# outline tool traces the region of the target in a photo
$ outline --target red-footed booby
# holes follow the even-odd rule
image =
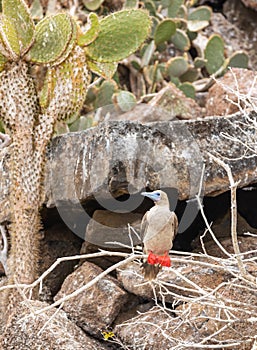
[[[173,245],[173,240],[177,232],[178,222],[176,214],[169,209],[169,200],[167,194],[161,190],[157,190],[152,192],[142,192],[141,194],[153,200],[155,204],[144,216],[141,223],[141,237],[144,247],[144,253],[148,255],[147,261],[143,263],[144,280],[154,280],[163,266],[171,267],[171,263],[169,255],[169,251]]]

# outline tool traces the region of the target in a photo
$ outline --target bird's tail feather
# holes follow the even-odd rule
[[[142,267],[145,281],[146,280],[152,280],[156,279],[156,278],[158,274],[161,270],[162,266],[159,264],[149,264],[146,260],[144,263],[143,261]]]

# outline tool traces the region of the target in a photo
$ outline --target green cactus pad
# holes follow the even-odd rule
[[[24,0],[2,0],[2,5],[3,13],[13,24],[18,36],[21,55],[27,52],[34,40],[35,28],[33,21],[28,8]]]
[[[181,84],[178,87],[186,96],[191,98],[194,99],[195,97],[195,90],[194,86],[190,83],[188,82],[186,82]]]
[[[196,57],[194,60],[194,67],[197,68],[203,68],[205,65],[207,61],[203,58],[201,57]]]
[[[37,24],[36,28],[35,41],[29,52],[29,58],[32,62],[46,64],[55,62],[59,58],[60,58],[65,51],[71,39],[74,30],[72,21],[70,15],[63,13],[61,13],[54,16],[50,16],[45,18]]]
[[[162,5],[164,8],[168,8],[168,17],[173,18],[177,17],[178,12],[181,5],[183,5],[184,1],[182,0],[162,0]]]
[[[207,21],[193,20],[195,21],[187,21],[187,27],[189,31],[193,32],[197,32],[203,29],[209,25],[209,22]]]
[[[93,116],[80,116],[76,121],[69,125],[69,129],[71,132],[75,132],[85,130],[91,127],[93,127],[94,121],[92,117]]]
[[[166,70],[168,75],[171,76],[175,77],[179,77],[183,74],[188,70],[188,62],[182,57],[174,57],[169,60],[166,65]]]
[[[186,6],[185,5],[181,5],[179,8],[179,9],[176,16],[177,18],[186,19],[187,19],[187,15],[188,11]]]
[[[96,40],[86,47],[86,54],[94,60],[101,62],[116,62],[126,57],[139,48],[149,33],[151,22],[150,18],[146,12],[142,10],[130,9],[132,10],[125,10],[115,13],[106,17],[100,21],[100,31]]]
[[[200,6],[190,12],[188,16],[188,20],[191,21],[207,21],[209,22],[211,18],[212,13],[212,9],[208,6]]]
[[[186,72],[182,75],[180,77],[181,82],[194,82],[199,77],[199,73],[198,69],[194,68],[195,67],[191,67],[186,71],[188,72]]]
[[[105,78],[106,79],[111,79],[115,73],[117,69],[118,64],[117,63],[107,62],[108,63],[93,61],[88,59],[87,62],[89,69],[96,74],[101,76]]]
[[[233,53],[231,57],[230,56],[228,64],[227,66],[230,67],[244,68],[248,68],[249,58],[246,52],[242,51],[238,51],[234,53]]]
[[[157,25],[154,35],[155,44],[157,45],[163,43],[167,41],[171,38],[171,36],[175,34],[176,30],[176,26],[175,22],[170,19],[165,19],[167,20],[164,20]]]
[[[123,4],[124,9],[137,8],[138,6],[138,0],[125,0],[124,6]]]
[[[71,17],[72,30],[72,34],[69,42],[64,51],[58,59],[54,61],[51,65],[54,66],[54,65],[58,65],[64,61],[70,54],[75,46],[77,42],[78,30],[78,26],[76,21]]]
[[[7,63],[7,58],[0,53],[0,72],[3,71],[6,61]]]
[[[145,8],[149,13],[150,15],[155,17],[156,15],[156,5],[154,1],[150,0],[146,0],[144,3]]]
[[[146,45],[145,48],[144,52],[142,56],[141,65],[143,67],[148,65],[149,64],[154,53],[156,48],[154,41],[153,39],[149,44],[150,45]]]
[[[208,41],[208,42],[204,51],[204,57],[207,61],[206,66],[206,68],[209,74],[213,74],[218,71],[218,70],[223,64],[225,59],[224,56],[224,42],[220,35],[216,34],[212,35]]]
[[[8,58],[15,61],[19,59],[20,53],[20,49],[19,40],[15,27],[10,19],[4,15],[1,16],[0,29],[1,37],[6,50],[7,50],[8,54]]]
[[[68,120],[71,122],[76,117],[84,102],[89,81],[89,74],[83,49],[78,46],[76,46],[66,60],[57,66],[51,67],[50,72],[51,70],[50,93],[51,99],[44,112],[49,115],[54,115],[56,120]]]
[[[86,8],[91,11],[95,11],[100,7],[104,0],[83,0],[83,3]]]
[[[0,132],[4,133],[5,132],[3,123],[0,118]]]
[[[177,29],[175,34],[171,37],[172,42],[176,48],[182,51],[185,51],[189,50],[190,46],[190,41],[187,35],[183,30],[179,29]]]
[[[104,81],[101,86],[99,90],[95,100],[94,107],[97,108],[110,105],[113,103],[112,98],[113,94],[117,91],[117,87],[116,83],[112,80],[108,80],[110,81]]]
[[[128,91],[121,91],[113,95],[113,101],[115,105],[116,103],[118,107],[124,112],[126,112],[130,110],[135,107],[137,100],[136,102],[136,98],[133,93],[132,93]]]
[[[42,89],[40,92],[39,97],[39,101],[40,105],[43,110],[48,106],[50,101],[53,97],[54,86],[53,71],[50,69],[49,68],[45,77]]]
[[[91,13],[89,14],[89,18],[90,28],[84,33],[79,33],[78,36],[78,45],[83,46],[89,45],[91,43],[96,39],[98,35],[100,30],[100,26],[98,18],[96,14],[95,13]]]

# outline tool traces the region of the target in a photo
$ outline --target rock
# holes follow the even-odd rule
[[[213,300],[206,303],[203,299],[201,303],[194,302],[184,303],[175,310],[175,314],[181,318],[188,326],[193,323],[197,330],[197,338],[202,340],[205,338],[209,338],[208,344],[215,344],[220,341],[224,346],[226,343],[237,343],[239,344],[234,344],[233,349],[244,349],[251,350],[254,337],[253,334],[256,334],[257,330],[256,322],[254,322],[254,317],[256,317],[256,294],[253,289],[249,289],[243,283],[233,284],[233,282],[220,286]],[[186,341],[187,334],[182,339]],[[218,303],[222,299],[222,305]]]
[[[223,38],[228,41],[231,39],[230,44],[233,46],[234,50],[242,49],[246,51],[249,56],[250,60],[250,66],[253,70],[257,70],[257,59],[256,55],[257,45],[256,20],[256,12],[244,6],[242,2],[238,0],[232,0],[224,2],[224,12],[228,22],[232,23],[237,32],[233,31],[234,35],[230,35],[230,30],[226,31],[226,28],[224,28],[224,33]],[[237,46],[234,45],[237,41]],[[219,28],[215,28],[216,31]]]
[[[219,349],[228,348],[250,350],[254,341],[255,335],[257,331],[256,316],[257,305],[256,298],[256,290],[243,283],[233,279],[225,282],[220,281],[214,292],[211,280],[201,284],[203,291],[200,301],[195,297],[188,295],[187,302],[183,302],[183,297],[179,295],[172,305],[174,308],[170,309],[167,304],[166,293],[162,294],[162,303],[146,312],[126,321],[116,325],[114,332],[126,346],[130,346],[136,349],[175,349],[202,348],[201,345],[205,345],[209,349],[214,349],[219,345]],[[257,272],[255,266],[255,276]]]
[[[173,84],[169,83],[166,87],[160,90],[152,99],[148,104],[141,104],[137,105],[131,110],[123,114],[118,115],[114,114],[109,117],[109,120],[126,120],[139,122],[144,124],[145,123],[160,121],[170,121],[176,119],[195,119],[203,116],[202,110],[196,102],[191,98],[186,97],[184,93]]]
[[[89,242],[93,242],[101,247],[107,248],[118,248],[123,247],[112,243],[115,242],[127,245],[129,247],[131,247],[131,244],[136,245],[141,243],[140,239],[135,234],[131,229],[131,241],[129,237],[128,223],[138,232],[140,232],[140,228],[142,216],[142,214],[134,213],[119,213],[113,212],[106,210],[96,210],[94,213],[92,218],[86,228],[85,241]]]
[[[240,95],[240,106],[244,108],[249,105],[249,100],[253,102],[257,97],[257,82],[253,87],[253,83],[257,77],[257,73],[246,69],[237,68],[233,68],[232,71],[228,71],[223,77],[217,80],[217,81],[209,90],[206,107],[206,115],[220,115],[225,116],[237,112],[239,109],[238,103],[237,88]]]
[[[257,1],[255,0],[241,0],[245,6],[250,8],[256,11],[257,11]]]
[[[90,288],[69,300],[64,303],[63,308],[71,320],[72,320],[79,326],[90,334],[99,335],[101,330],[105,331],[112,324],[122,307],[126,302],[128,298],[127,293],[121,288],[116,280],[109,276],[105,276]],[[58,300],[63,297],[68,295],[94,279],[103,271],[99,267],[89,262],[86,262],[65,279],[61,289],[56,296],[54,300]]]
[[[151,282],[144,281],[140,266],[137,262],[130,263],[121,268],[117,272],[117,277],[125,289],[129,292],[146,299],[150,300],[156,296],[160,300],[162,300],[165,294],[165,301],[171,303],[179,296],[186,296],[199,295],[199,290],[194,286],[196,285],[201,288],[207,286],[214,289],[221,283],[226,281],[231,277],[228,271],[224,271],[217,266],[215,269],[215,262],[207,257],[198,258],[175,257],[171,256],[172,268],[165,268],[158,274],[157,279]],[[213,266],[205,265],[201,264],[204,262],[214,264]],[[189,284],[189,280],[194,284]],[[170,294],[166,292],[170,290]]]
[[[71,256],[80,254],[81,240],[75,235],[63,224],[57,223],[52,226],[47,228],[44,232],[44,238],[41,242],[40,267],[40,273],[42,273],[48,269],[58,258],[67,256]],[[69,261],[64,261],[57,266],[46,278],[44,281],[44,285],[48,288],[52,296],[54,296],[60,288],[65,278],[72,272],[74,267],[78,262],[78,260],[71,260]]]
[[[214,233],[216,238],[220,241],[222,240],[222,244],[226,244],[224,243],[227,242],[227,238],[231,238],[231,215],[229,210],[224,216],[214,221],[211,227]],[[239,214],[237,214],[237,236],[244,236],[244,234],[250,232],[253,234],[257,234],[257,229],[250,226],[244,218]],[[214,242],[209,232],[205,232],[207,233],[201,239],[205,247],[215,245],[220,254],[221,252]],[[195,247],[194,251],[196,252],[203,251],[202,248],[201,242],[198,236],[194,243],[193,241],[193,246]],[[240,237],[243,242],[248,237]],[[221,256],[216,254],[211,254],[209,255]],[[231,249],[228,250],[232,253]],[[209,249],[208,252],[209,254]]]
[[[256,38],[256,14],[243,6],[239,0],[231,0],[224,3],[224,15],[218,11],[218,13],[212,12],[211,25],[205,28],[201,34],[204,34],[206,39],[208,38],[213,34],[220,34],[225,43],[225,49],[227,57],[229,57],[236,51],[245,51],[249,57],[249,67],[256,71],[257,66],[256,51],[257,47]]]
[[[197,342],[200,338],[193,326],[182,324],[180,320],[173,317],[172,312],[167,309],[165,311],[159,307],[155,306],[147,312],[139,315],[138,316],[116,326],[114,332],[120,339],[122,343],[135,349],[141,350],[145,349],[150,350],[157,350],[161,349],[170,350],[174,349],[176,345],[182,346],[182,339],[185,338],[188,343]],[[181,339],[181,342],[178,340]]]
[[[172,117],[172,119],[176,118],[181,119],[194,119],[199,118],[203,116],[203,111],[196,102],[192,98],[186,97],[184,93],[173,84],[169,83],[166,87],[159,91],[155,97],[150,101],[150,105],[156,107],[160,107],[164,110],[168,112]],[[154,120],[157,121],[159,120]]]
[[[238,242],[240,251],[242,254],[242,259],[247,259],[252,258],[256,256],[255,252],[257,241],[257,239],[254,235],[253,237],[249,236],[245,236],[243,237],[238,237]],[[227,257],[216,244],[216,243],[211,240],[204,243],[204,246],[207,253],[209,255],[217,257],[225,258]],[[231,254],[234,254],[233,244],[232,243],[231,238],[224,238],[226,239],[222,239],[221,244],[226,251]],[[202,246],[194,249],[194,252],[198,253],[203,252]]]
[[[256,135],[252,131],[252,127],[245,117],[239,114],[224,118],[206,118],[188,121],[180,120],[169,122],[158,122],[146,125],[124,121],[108,122],[82,132],[66,134],[53,139],[46,166],[45,193],[45,202],[48,207],[56,206],[61,218],[70,229],[80,237],[84,238],[87,223],[91,219],[80,204],[94,199],[101,207],[113,211],[120,209],[128,212],[135,211],[142,203],[142,196],[137,194],[146,186],[150,189],[165,188],[171,188],[176,189],[180,200],[194,198],[198,192],[203,163],[206,162],[205,181],[203,188],[203,195],[216,195],[227,191],[229,187],[227,176],[221,168],[211,161],[206,151],[219,154],[229,159],[235,159],[227,162],[231,167],[235,180],[240,180],[239,188],[257,181],[256,154],[244,156],[247,149],[243,147],[243,143],[256,142]],[[0,223],[11,217],[8,208],[8,163],[6,157],[3,162],[4,166],[0,168],[0,206],[7,208],[0,212]],[[221,131],[239,139],[241,144],[221,136]],[[120,196],[130,194],[124,202],[114,199]],[[248,115],[255,120],[257,114]],[[244,131],[238,128],[244,123]]]
[[[93,349],[96,350],[107,350],[106,346],[98,341],[86,335],[83,331],[67,318],[67,316],[64,311],[53,309],[47,311],[37,316],[31,313],[31,311],[25,304],[18,308],[15,316],[11,320],[6,330],[1,334],[0,338],[1,350],[19,350],[24,349],[37,350],[41,349],[50,350],[68,350],[72,349],[77,350]],[[29,306],[36,310],[46,307],[48,304],[37,301],[29,301],[30,305]]]

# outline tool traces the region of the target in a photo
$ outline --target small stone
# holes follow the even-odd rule
[[[65,302],[63,308],[71,320],[75,321],[79,326],[90,334],[99,335],[101,330],[105,330],[112,324],[122,307],[126,302],[128,297],[126,292],[121,288],[116,280],[109,276],[105,276],[91,287],[78,295]],[[61,289],[56,296],[54,300],[58,300],[63,297],[68,295],[94,279],[102,272],[102,269],[92,263],[86,262],[65,279]]]

